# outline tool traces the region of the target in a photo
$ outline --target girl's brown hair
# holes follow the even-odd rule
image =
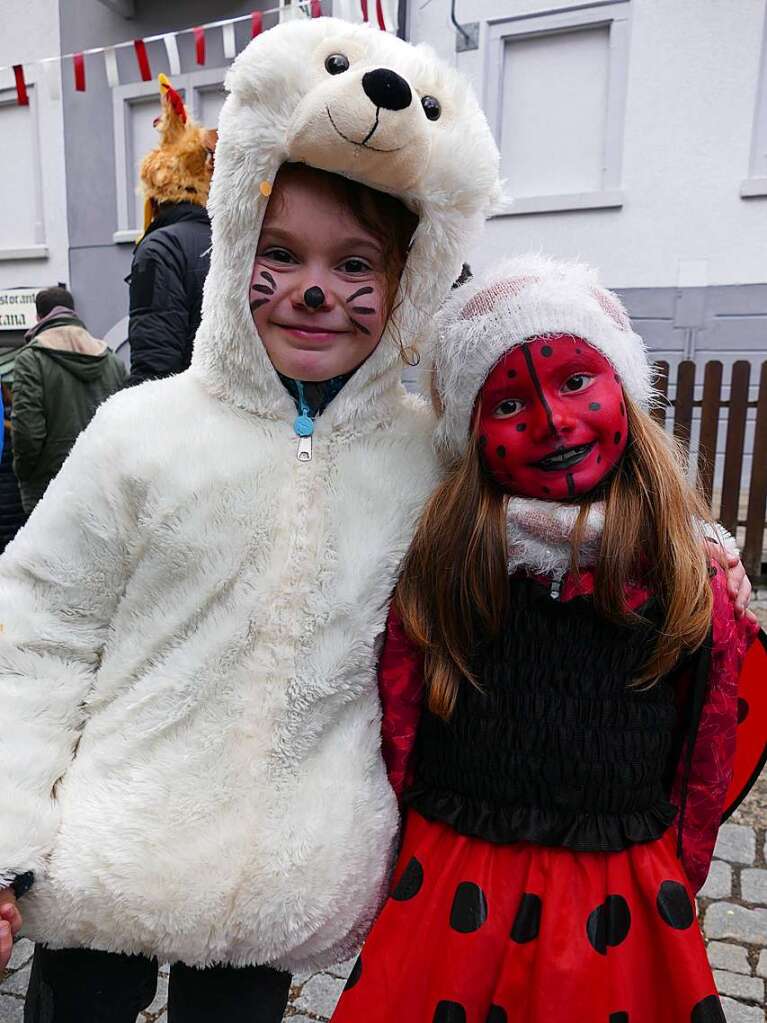
[[[419,222],[418,216],[407,208],[398,198],[342,176],[297,163],[286,163],[279,169],[278,178],[282,179],[292,174],[310,175],[314,177],[318,188],[329,192],[342,204],[348,208],[361,226],[372,234],[381,245],[383,258],[383,270],[386,283],[384,300],[387,319],[391,318],[395,310],[395,300],[414,234]],[[395,323],[393,326],[404,362],[409,361],[411,349],[404,347]]]
[[[603,491],[583,500],[574,531],[573,548],[577,552],[591,502],[605,498],[605,525],[595,576],[594,601],[598,613],[615,622],[639,623],[643,619],[626,605],[625,588],[632,581],[643,581],[661,601],[663,617],[657,641],[635,685],[650,685],[670,671],[684,652],[695,650],[704,640],[710,624],[712,599],[699,522],[709,518],[702,500],[687,482],[682,453],[663,429],[626,397],[629,439],[625,454]],[[410,638],[423,650],[429,710],[448,720],[463,680],[479,686],[472,667],[480,647],[498,636],[503,626],[509,597],[506,536],[506,495],[482,467],[477,432],[474,427],[466,451],[428,503],[420,521],[395,592],[395,604]],[[579,570],[575,556],[571,568]]]

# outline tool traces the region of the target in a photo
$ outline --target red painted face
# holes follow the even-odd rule
[[[619,378],[606,358],[588,343],[569,334],[533,339],[507,353],[488,376],[478,398],[480,443],[486,465],[499,484],[509,493],[556,501],[588,494],[608,475],[624,453],[627,441],[627,423],[624,397]]]

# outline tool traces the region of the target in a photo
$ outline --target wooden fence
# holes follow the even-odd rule
[[[745,528],[745,539],[741,544],[741,557],[752,581],[767,582],[767,566],[765,562],[765,518],[767,507],[767,361],[762,362],[756,399],[750,401],[751,365],[748,361],[737,361],[732,365],[728,399],[723,398],[723,363],[716,360],[705,363],[701,398],[695,398],[696,363],[685,360],[678,365],[673,398],[669,400],[669,366],[667,362],[655,362],[657,390],[666,398],[666,404],[653,410],[654,417],[689,448],[695,409],[700,409],[700,427],[697,446],[697,472],[704,494],[716,518],[734,535]],[[755,409],[755,416],[750,478],[747,486],[742,482],[748,412]],[[720,485],[721,499],[717,509],[714,488],[716,457],[723,454],[724,460]]]

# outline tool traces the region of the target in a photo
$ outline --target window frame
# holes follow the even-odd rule
[[[480,26],[480,43],[484,108],[492,131],[500,148],[502,125],[504,72],[508,42],[563,34],[601,27],[608,28],[608,78],[601,188],[571,193],[542,194],[508,199],[495,216],[518,215],[622,207],[625,196],[622,181],[622,172],[630,35],[631,0],[593,0],[590,3],[489,19]]]
[[[131,157],[129,136],[130,128],[130,107],[149,98],[159,98],[157,82],[132,82],[113,88],[114,147],[117,209],[117,225],[112,237],[114,244],[134,244],[142,227],[130,225],[131,197],[133,186],[130,161]],[[199,120],[200,98],[202,93],[217,90],[223,85],[228,66],[197,70],[174,76],[173,86],[182,96],[190,116],[194,120]]]
[[[765,13],[759,72],[757,82],[748,175],[740,184],[740,196],[744,199],[763,197],[767,196],[767,10]]]
[[[37,84],[34,72],[25,74],[29,107],[32,146],[34,219],[33,240],[32,244],[15,247],[0,247],[0,261],[48,259],[49,251],[46,241],[46,232],[41,157],[40,129]],[[0,88],[0,107],[17,106],[18,100],[15,86]]]

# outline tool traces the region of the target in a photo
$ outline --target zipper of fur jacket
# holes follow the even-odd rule
[[[306,462],[311,460],[312,456],[312,435],[301,437],[300,436],[297,451],[297,457],[300,462]]]

